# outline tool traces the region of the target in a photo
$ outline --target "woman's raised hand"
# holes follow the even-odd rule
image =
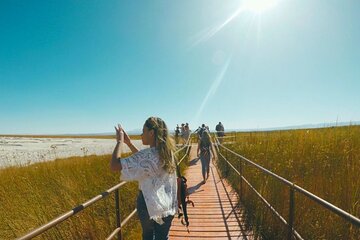
[[[116,138],[117,142],[121,142],[122,140],[122,135],[121,137],[123,130],[120,124],[117,125],[119,126],[115,126],[116,134]]]
[[[131,142],[131,141],[128,135],[125,131],[119,123],[117,127],[115,125],[116,134],[116,138],[117,142],[120,142],[122,137],[121,135],[123,134],[123,140],[125,144],[129,145]]]

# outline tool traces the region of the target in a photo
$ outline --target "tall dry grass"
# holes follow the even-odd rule
[[[64,213],[119,183],[119,174],[110,171],[109,166],[110,155],[102,156],[76,157],[31,165],[26,167],[12,167],[0,170],[0,239],[12,239],[16,238]],[[42,234],[38,239],[105,239],[116,227],[114,193],[105,199],[98,202],[62,223]],[[137,193],[137,185],[134,181],[120,188],[120,203],[122,216],[127,216],[135,207],[135,200]],[[141,229],[135,217],[126,226],[123,231],[125,239],[138,239]]]
[[[111,172],[109,167],[110,155],[99,156],[75,157],[30,165],[25,167],[11,167],[4,169],[0,169],[0,239],[14,239],[19,237],[79,205],[119,183],[120,174]],[[40,235],[37,239],[105,239],[116,227],[114,194],[110,194],[107,198],[101,200],[53,228]],[[136,208],[136,199],[138,192],[137,182],[130,182],[120,188],[120,201],[121,215],[123,219]],[[123,239],[141,239],[141,226],[136,215],[125,226],[123,230]],[[181,172],[186,171],[188,160],[187,156],[181,165]],[[186,149],[178,153],[178,157],[182,157],[185,153]]]
[[[359,218],[360,212],[360,126],[348,126],[308,130],[297,130],[266,132],[237,133],[237,141],[230,148],[256,163],[289,180]],[[306,239],[359,239],[360,229],[350,224],[338,216],[305,197],[299,193],[295,193],[295,229]],[[243,203],[247,210],[248,220],[255,230],[266,239],[287,239],[287,229],[262,203],[248,187],[243,183]],[[289,214],[289,187],[253,167],[248,164],[243,163],[243,174],[253,185],[275,208],[287,221]],[[239,178],[225,163],[220,157],[218,164],[223,176],[227,178],[239,192]],[[221,151],[238,169],[240,166],[240,160],[222,149]]]
[[[1,137],[17,137],[36,138],[72,138],[81,139],[85,138],[98,139],[114,139],[117,137],[114,135],[11,135],[5,134],[1,135],[0,136]],[[141,135],[129,135],[129,137],[133,140],[141,140]]]

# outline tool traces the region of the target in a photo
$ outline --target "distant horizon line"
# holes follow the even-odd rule
[[[360,121],[351,121],[349,122],[331,122],[327,123],[309,124],[295,125],[279,127],[252,128],[248,128],[244,129],[240,128],[230,128],[225,130],[225,132],[231,132],[235,131],[240,132],[259,132],[266,131],[285,130],[308,129],[312,129],[332,127],[355,126],[360,125]],[[110,136],[115,135],[115,133],[109,132],[104,132],[100,133],[68,133],[62,134],[46,133],[42,134],[24,133],[13,134],[11,133],[0,133],[0,136]],[[140,129],[134,129],[126,132],[130,135],[137,135],[141,134],[142,130]],[[171,129],[170,132],[172,133],[175,131]],[[210,132],[215,132],[215,130],[210,130]]]

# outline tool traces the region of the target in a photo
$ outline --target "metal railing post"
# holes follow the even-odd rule
[[[227,178],[229,175],[229,168],[227,164],[225,164],[225,174]],[[228,154],[227,150],[226,152],[225,150],[225,157],[227,161],[229,161]]]
[[[220,144],[219,147],[224,149],[227,152],[223,154],[220,153],[222,157],[225,161],[227,166],[233,170],[239,175],[243,175],[243,172],[240,173],[229,161],[225,159],[225,156],[228,152],[240,158],[244,165],[242,168],[244,168],[249,165],[255,167],[260,170],[264,173],[275,178],[278,181],[288,186],[289,188],[289,211],[288,220],[281,216],[271,204],[255,189],[245,177],[242,178],[243,182],[248,186],[250,190],[254,191],[256,194],[262,201],[281,221],[287,227],[288,231],[288,239],[303,239],[294,227],[295,217],[295,191],[299,193],[328,210],[336,214],[344,219],[349,223],[356,226],[356,227],[360,227],[360,219],[341,209],[330,203],[310,192],[298,186],[294,183],[286,179],[255,163],[251,161],[243,156],[224,146]],[[228,171],[226,167],[224,167],[224,171]]]
[[[291,240],[293,237],[293,231],[294,213],[295,208],[294,195],[294,185],[290,186],[289,207],[289,212],[288,229],[288,239]]]
[[[242,171],[242,162],[240,158],[239,162],[240,164],[239,172],[240,170],[240,201],[242,201],[243,197],[242,198],[243,192],[243,183],[242,174],[243,176]]]
[[[120,228],[119,232],[117,234],[118,239],[121,240],[122,238],[122,233],[120,226],[121,228],[121,218],[120,214],[119,197],[119,189],[116,189],[115,192],[115,202],[116,218],[116,227],[119,228]]]

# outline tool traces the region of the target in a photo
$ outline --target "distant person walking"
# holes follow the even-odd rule
[[[184,140],[185,129],[185,125],[183,122],[181,125],[180,131],[181,129],[181,133],[180,133],[182,140]],[[181,141],[183,142],[185,141]]]
[[[180,128],[178,124],[177,125],[175,131],[175,143],[178,144],[179,142]]]
[[[200,126],[193,132],[197,134],[198,138],[198,140],[200,140],[200,136],[202,136],[198,133],[201,131],[201,127]]]
[[[225,137],[225,132],[223,124],[220,121],[216,126],[215,130],[217,131],[217,136],[220,143],[221,145],[223,141],[223,139],[224,135]]]
[[[206,128],[205,124],[202,124],[201,127],[200,127],[194,132],[197,132],[198,138],[198,142],[201,140],[202,134],[205,130],[206,132]]]
[[[185,143],[187,142],[190,136],[191,131],[190,130],[189,125],[187,122],[184,127],[184,130],[182,136]]]
[[[121,171],[121,180],[129,181],[134,180],[139,182],[139,193],[137,199],[137,210],[142,228],[142,239],[145,240],[167,240],[171,223],[177,210],[177,189],[176,164],[172,157],[172,152],[174,148],[173,142],[169,134],[168,129],[164,121],[157,117],[150,117],[145,122],[143,126],[142,141],[143,145],[150,145],[150,148],[139,151],[131,142],[129,137],[119,124],[116,128],[116,137],[117,143],[113,153],[110,165],[112,171]],[[131,157],[120,159],[120,145],[122,137],[124,143],[126,143],[133,153]]]
[[[202,169],[203,182],[201,183],[205,184],[207,179],[208,179],[210,169],[209,169],[211,154],[212,152],[212,158],[216,157],[215,156],[211,140],[210,135],[208,131],[203,131],[201,137],[201,138],[198,144],[197,154],[201,161]]]

